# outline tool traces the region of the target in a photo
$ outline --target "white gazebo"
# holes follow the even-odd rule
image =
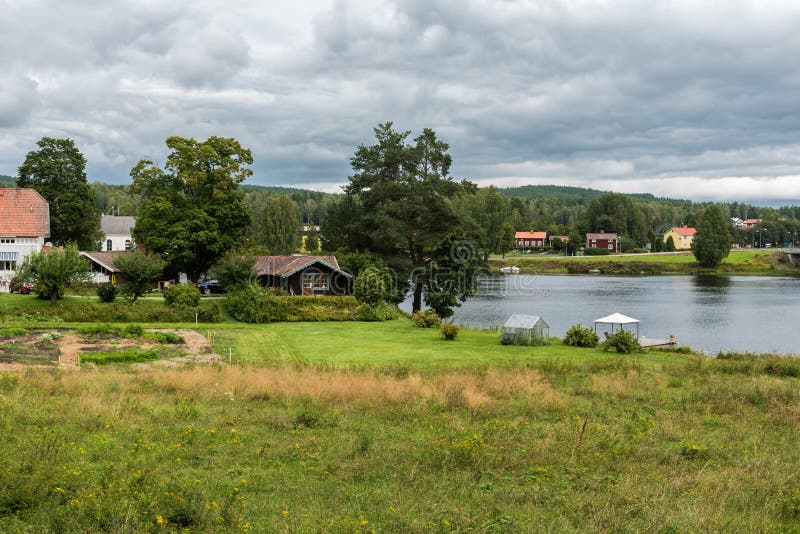
[[[636,325],[636,337],[639,338],[639,326],[640,320],[632,318],[619,313],[613,313],[613,314],[594,320],[594,329],[596,334],[598,324],[611,324],[611,329],[610,333],[614,332],[615,324],[619,330],[624,330],[624,325]]]

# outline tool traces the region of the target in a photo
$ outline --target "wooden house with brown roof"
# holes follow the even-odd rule
[[[261,284],[266,287],[280,288],[292,295],[351,295],[353,276],[340,268],[335,256],[313,256],[295,255],[293,256],[258,256],[253,267]]]
[[[50,227],[49,204],[35,189],[27,188],[0,188],[0,291],[8,291],[10,281],[14,277],[16,268],[24,259],[29,254],[41,251],[46,241],[50,236]]]

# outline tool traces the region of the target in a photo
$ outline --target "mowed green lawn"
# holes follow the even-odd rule
[[[545,362],[556,364],[568,364],[584,360],[619,360],[618,355],[597,349],[576,349],[556,341],[544,346],[504,346],[500,344],[499,333],[461,328],[455,341],[445,341],[438,329],[417,328],[407,318],[379,323],[349,322],[307,323],[278,323],[212,330],[214,334],[214,347],[221,355],[230,355],[235,362],[272,365],[301,364],[316,364],[338,368],[351,368],[408,366],[414,368],[462,368],[496,366],[514,366]],[[633,356],[645,365],[658,365],[684,356],[654,352],[647,355]]]

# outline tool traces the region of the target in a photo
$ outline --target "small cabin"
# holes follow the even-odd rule
[[[527,345],[543,345],[548,343],[549,339],[549,327],[542,317],[522,314],[513,314],[504,325],[504,332],[501,337],[502,344]]]

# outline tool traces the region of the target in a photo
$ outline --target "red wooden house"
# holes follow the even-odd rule
[[[515,236],[516,244],[516,248],[521,248],[542,247],[546,245],[547,236],[546,232],[523,231],[521,232],[516,232]]]
[[[586,248],[591,248],[606,249],[613,253],[617,253],[619,249],[619,239],[617,233],[601,233],[586,233]]]

